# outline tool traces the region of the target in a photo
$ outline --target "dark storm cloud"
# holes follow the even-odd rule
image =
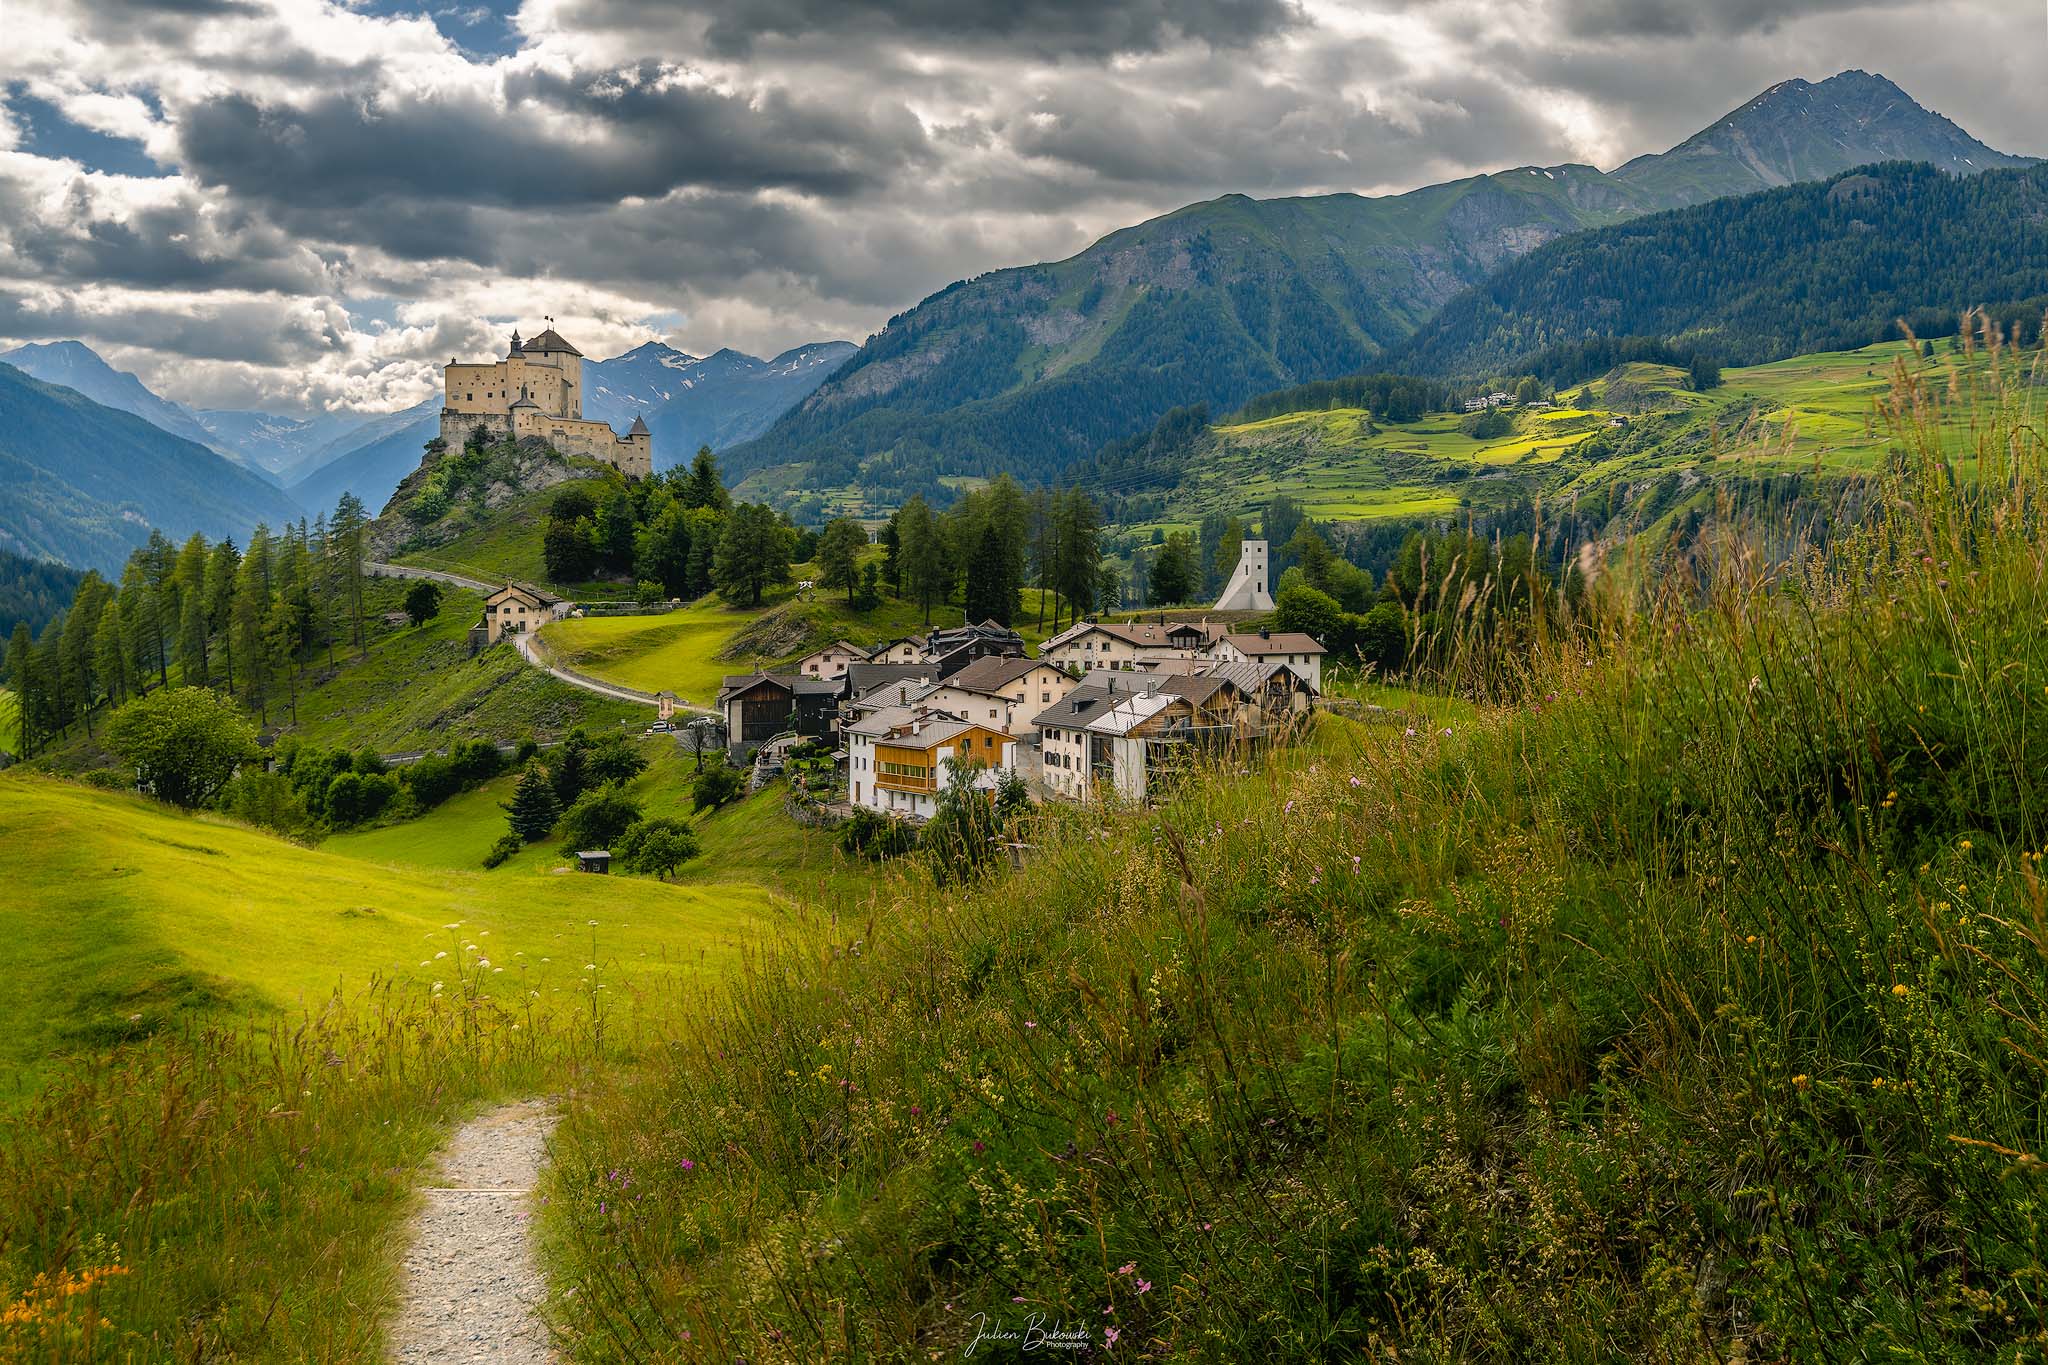
[[[909,116],[886,120],[808,106],[785,92],[771,91],[755,99],[671,83],[651,64],[633,72],[558,77],[536,72],[507,83],[508,110],[471,95],[436,98],[394,95],[369,103],[335,92],[295,106],[266,105],[232,94],[182,111],[178,136],[184,166],[199,181],[284,209],[347,210],[391,200],[499,206],[574,206],[661,195],[681,186],[739,189],[785,188],[833,198],[876,187],[901,164],[923,154],[921,129]]]
[[[1119,54],[1153,52],[1186,38],[1222,47],[1242,47],[1300,22],[1293,0],[929,0],[714,0],[681,6],[664,0],[579,0],[565,11],[565,24],[643,33],[668,31],[682,24],[700,31],[710,51],[727,57],[749,54],[763,38],[834,42],[862,47],[904,44],[920,48],[999,50],[1017,59],[1104,58]]]
[[[234,301],[202,309],[138,301],[114,309],[96,308],[69,297],[56,304],[17,288],[0,284],[0,336],[40,339],[90,337],[98,344],[135,347],[194,360],[265,366],[305,365],[339,348],[347,319],[319,308],[282,309],[273,301]]]
[[[1576,36],[1687,38],[1706,34],[1722,36],[1773,32],[1808,19],[1854,11],[1909,8],[1929,13],[1924,0],[1558,0],[1556,11],[1566,31]]]

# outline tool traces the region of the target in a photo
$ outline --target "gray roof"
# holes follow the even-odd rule
[[[1007,686],[1036,668],[1051,667],[1057,671],[1057,666],[1042,658],[989,656],[972,661],[947,679],[949,685],[969,690],[990,691]]]
[[[1115,735],[1125,734],[1177,704],[1187,705],[1187,698],[1168,693],[1155,692],[1118,697],[1104,710],[1090,718],[1082,728],[1094,732]]]
[[[637,435],[652,435],[644,420],[642,414],[636,413],[628,432],[628,436]]]
[[[1065,698],[1040,712],[1033,719],[1032,726],[1042,728],[1080,728],[1093,716],[1108,708],[1111,694],[1105,686],[1094,683],[1085,683],[1071,690]]]
[[[527,340],[523,345],[522,350],[527,353],[538,353],[557,352],[580,356],[582,353],[569,343],[553,328],[549,327],[536,337]]]
[[[902,682],[918,682],[932,674],[931,665],[923,663],[900,664],[855,662],[849,664],[846,677],[851,694],[857,697],[879,686]]]

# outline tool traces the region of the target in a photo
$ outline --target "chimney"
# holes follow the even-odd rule
[[[1263,640],[1270,640],[1271,636],[1271,632],[1269,628],[1263,627],[1259,631],[1260,638]]]

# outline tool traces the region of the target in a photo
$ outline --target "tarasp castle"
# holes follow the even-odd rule
[[[509,438],[540,437],[564,453],[605,461],[631,477],[652,476],[651,432],[637,414],[626,436],[617,436],[607,422],[582,418],[582,354],[551,327],[524,343],[515,329],[506,358],[488,364],[464,364],[451,360],[444,370],[445,393],[439,434],[452,450],[464,444],[476,426]]]

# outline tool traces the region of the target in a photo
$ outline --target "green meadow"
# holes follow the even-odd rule
[[[385,983],[423,994],[452,988],[485,958],[494,990],[555,1005],[575,996],[593,960],[624,1002],[642,976],[715,971],[772,931],[771,893],[729,862],[683,886],[625,876],[603,879],[564,871],[551,846],[536,846],[517,863],[486,873],[464,839],[484,829],[484,792],[456,798],[463,808],[309,849],[214,817],[182,815],[145,800],[40,778],[0,779],[0,863],[10,868],[8,931],[0,945],[0,1015],[17,1022],[0,1041],[0,1065],[17,1073],[16,1091],[54,1056],[176,1028],[302,1010]],[[489,838],[505,829],[500,811]]]
[[[839,638],[867,646],[926,630],[924,611],[913,602],[887,596],[874,610],[860,613],[847,605],[843,595],[815,589],[798,596],[785,591],[775,593],[762,608],[732,608],[713,595],[676,611],[651,616],[587,617],[556,622],[543,627],[538,638],[554,661],[597,678],[646,691],[670,690],[687,701],[707,705],[714,698],[724,676],[788,662]],[[1035,620],[1040,594],[1034,589],[1021,594],[1024,610],[1017,629],[1030,645],[1043,638]],[[958,605],[935,604],[930,615],[933,626],[959,625],[964,617]]]
[[[1311,517],[1329,520],[1409,520],[1510,503],[1529,496],[1582,493],[1618,480],[1702,467],[1728,475],[1817,469],[1846,475],[1872,472],[1899,449],[1882,410],[1890,394],[1895,363],[1935,390],[1997,388],[1994,366],[2013,367],[2014,358],[1962,352],[1945,339],[1930,363],[1906,342],[1895,342],[1724,371],[1720,388],[1692,393],[1677,368],[1636,363],[1589,383],[1566,386],[1554,411],[1515,413],[1513,432],[1497,439],[1477,440],[1461,430],[1463,414],[1432,414],[1406,424],[1380,421],[1360,409],[1311,410],[1213,428],[1214,446],[1186,473],[1161,522],[1169,526],[1193,525],[1205,511],[1252,512],[1283,493],[1299,501]],[[1972,404],[1948,406],[1944,420],[1963,431],[1972,420]],[[1601,455],[1588,459],[1574,452],[1597,436]],[[1624,430],[1609,427],[1617,417],[1630,423]]]

